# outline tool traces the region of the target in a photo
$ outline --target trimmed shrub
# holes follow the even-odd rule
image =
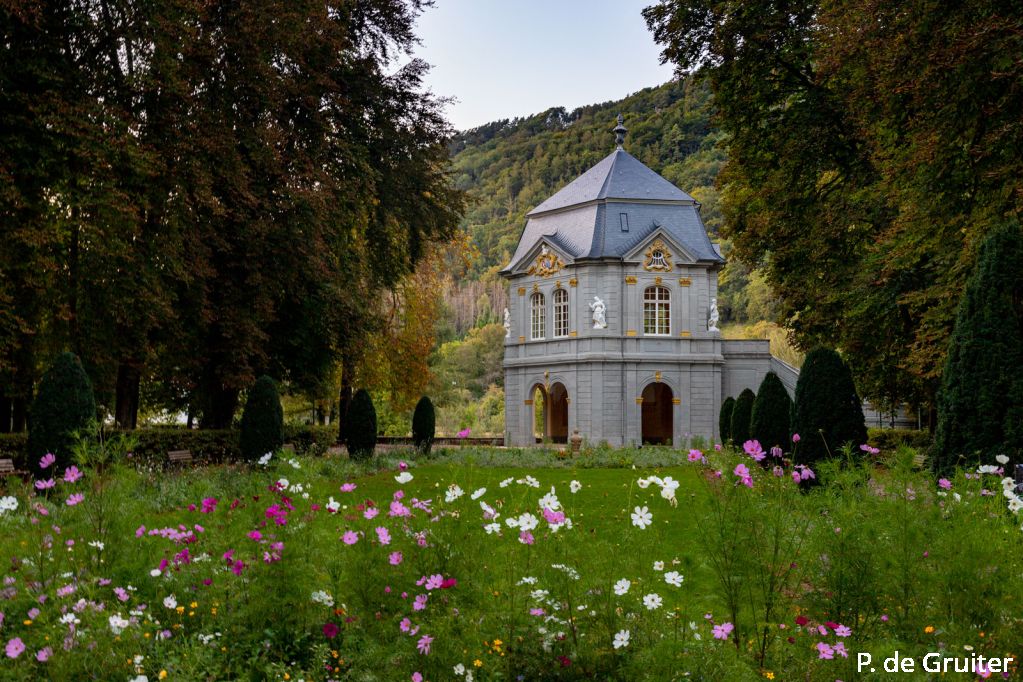
[[[276,383],[273,379],[267,376],[261,376],[250,389],[240,424],[239,446],[242,458],[248,461],[255,461],[268,452],[273,453],[280,449],[284,442],[283,425],[283,412]]]
[[[759,441],[766,452],[773,446],[778,446],[785,450],[790,450],[790,425],[792,401],[778,376],[773,372],[768,372],[760,385],[752,408],[750,429],[753,438]]]
[[[977,263],[967,282],[959,307],[944,369],[938,399],[938,420],[932,461],[937,472],[947,473],[959,462],[969,467],[979,464],[995,464],[995,455],[1006,454],[1019,463],[1023,448],[1023,302],[1023,235],[1018,221],[1012,221],[993,231],[980,246]]]
[[[867,434],[861,401],[857,394],[850,369],[834,349],[818,348],[808,354],[801,370],[796,389],[794,416],[792,427],[794,433],[800,434],[801,440],[794,452],[796,463],[810,464],[838,453],[838,448],[846,444],[856,446],[866,443]]]
[[[75,432],[84,432],[87,427],[96,420],[96,408],[92,385],[77,356],[71,353],[62,353],[43,376],[30,413],[30,425],[28,443],[29,469],[37,474],[42,474],[38,467],[40,458],[47,453],[52,453],[57,457],[56,467],[61,470],[71,463],[72,449],[75,443]]]
[[[727,397],[722,404],[719,415],[719,430],[720,438],[722,443],[728,443],[730,439],[731,427],[731,420],[736,400],[732,397]]]
[[[891,429],[887,428],[868,428],[868,444],[881,450],[883,455],[892,453],[899,448],[903,446],[919,450],[927,451],[933,443],[932,435],[926,430]]]
[[[368,459],[373,455],[377,437],[377,421],[375,409],[370,394],[364,389],[360,389],[354,395],[347,416],[347,425],[343,428],[347,438],[347,448],[352,459]]]
[[[753,405],[756,397],[752,390],[747,388],[742,391],[735,402],[732,413],[729,430],[730,437],[733,442],[740,445],[751,438],[750,432],[751,418]]]
[[[298,425],[293,424],[284,426],[284,442],[293,444],[297,453],[315,456],[323,456],[337,441],[337,429],[329,425]]]
[[[429,454],[435,434],[435,412],[433,404],[427,396],[423,396],[418,402],[415,408],[412,419],[412,436],[414,447],[424,454]]]

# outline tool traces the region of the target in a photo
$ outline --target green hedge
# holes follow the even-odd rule
[[[883,455],[891,453],[903,445],[919,450],[926,450],[932,444],[932,435],[926,430],[914,430],[872,428],[868,430],[868,444],[881,450]]]
[[[137,441],[132,455],[135,460],[150,461],[155,464],[165,462],[167,452],[173,450],[190,450],[197,460],[212,462],[241,460],[238,430],[197,430],[180,427],[161,426],[130,431],[105,431],[109,435],[125,432]],[[294,445],[297,453],[321,456],[335,443],[336,431],[332,426],[284,425],[285,442]],[[15,467],[20,470],[28,470],[27,447],[27,434],[23,433],[0,434],[0,457],[14,460]]]

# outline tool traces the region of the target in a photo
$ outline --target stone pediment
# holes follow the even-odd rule
[[[548,239],[541,239],[533,248],[529,250],[523,258],[511,268],[515,273],[532,275],[543,278],[555,276],[564,269],[571,259],[564,251],[556,247]]]
[[[624,260],[639,263],[643,269],[649,272],[672,272],[680,265],[696,263],[696,258],[687,250],[680,246],[668,233],[663,227],[656,227],[654,231],[637,242],[624,256]]]

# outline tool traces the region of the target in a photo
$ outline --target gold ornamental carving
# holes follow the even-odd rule
[[[533,265],[531,265],[527,271],[528,274],[542,277],[546,277],[555,274],[565,267],[565,262],[544,244]]]
[[[653,272],[670,272],[672,269],[671,254],[663,240],[658,237],[651,245],[645,253],[646,260],[644,264],[644,269]]]

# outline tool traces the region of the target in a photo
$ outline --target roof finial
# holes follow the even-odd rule
[[[617,119],[617,126],[612,130],[616,135],[616,144],[618,150],[623,150],[623,146],[624,140],[627,130],[623,125],[624,121],[623,115],[619,112]]]

